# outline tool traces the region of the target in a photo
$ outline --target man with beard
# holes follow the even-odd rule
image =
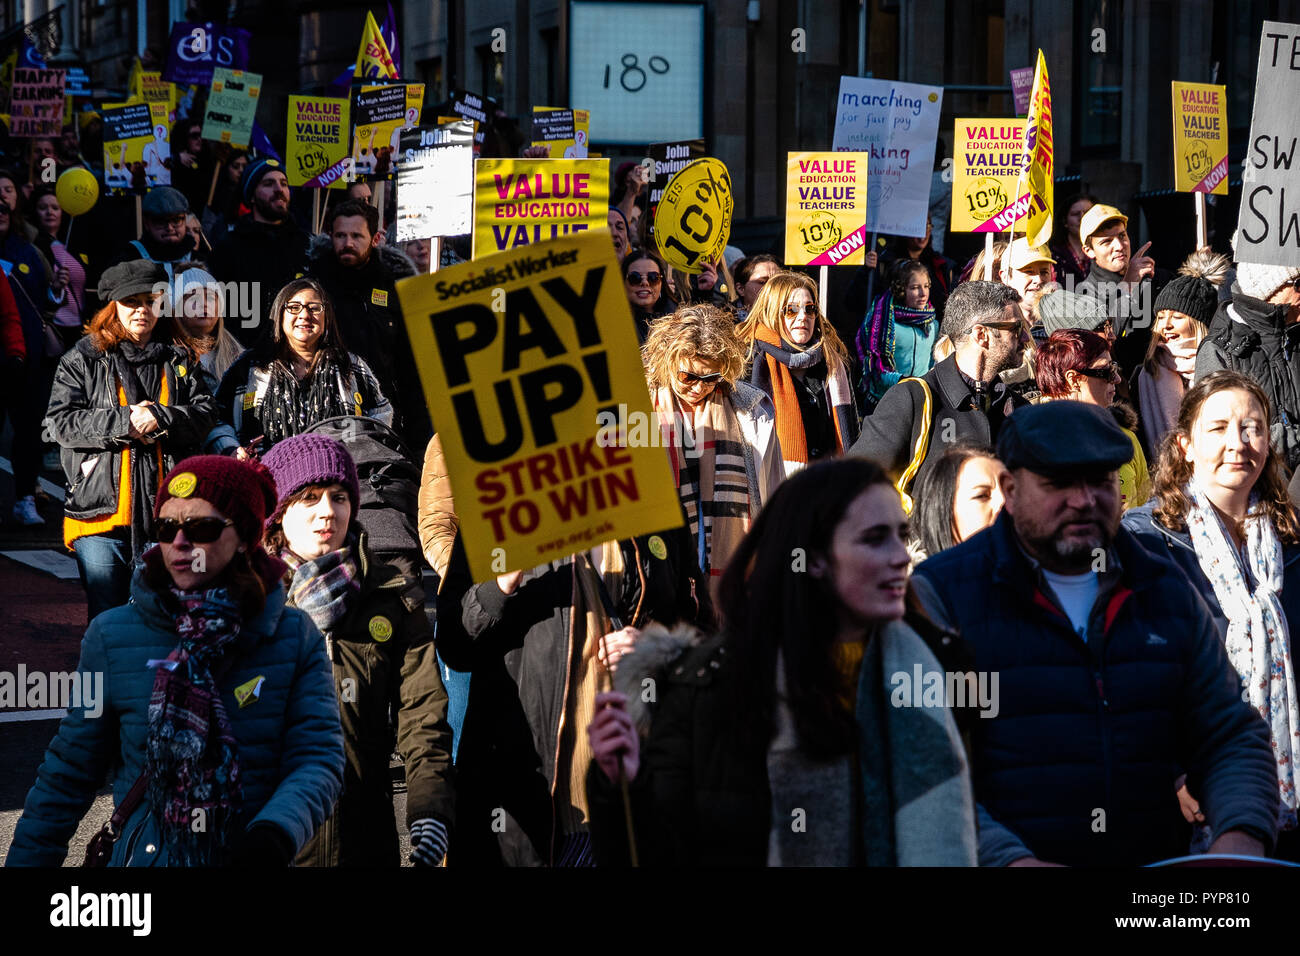
[[[239,184],[245,201],[254,211],[240,219],[214,249],[210,260],[211,272],[221,283],[255,283],[237,296],[227,296],[226,326],[243,345],[250,346],[269,328],[263,320],[269,314],[271,303],[282,286],[305,273],[308,236],[289,215],[290,192],[282,163],[268,158],[249,163]],[[249,301],[257,311],[256,315],[238,314]]]
[[[877,460],[905,491],[929,461],[939,458],[952,442],[968,440],[991,446],[1005,419],[1029,401],[1000,379],[1000,373],[1020,367],[1029,338],[1017,291],[998,283],[971,280],[958,286],[949,298],[940,331],[954,343],[954,352],[919,379],[904,379],[888,389],[873,413],[863,421],[862,431],[849,453]]]
[[[958,631],[971,653],[979,687],[993,686],[993,699],[973,723],[971,753],[982,865],[1141,865],[1187,853],[1191,831],[1179,808],[1176,781],[1185,772],[1215,837],[1211,852],[1262,855],[1275,840],[1278,794],[1267,727],[1243,698],[1209,611],[1172,560],[1148,551],[1121,526],[1117,468],[1131,457],[1132,445],[1106,410],[1080,402],[1055,402],[1023,409],[1005,426],[997,444],[1004,507],[994,526],[919,565],[912,580],[916,593],[934,621]]]
[[[186,217],[189,211],[188,203],[184,195],[170,186],[159,186],[151,189],[142,200],[141,211],[142,232],[139,239],[130,241],[113,260],[112,264],[143,259],[162,264],[170,281],[173,277],[175,264],[190,258],[195,250],[195,243],[186,231]]]
[[[398,249],[380,242],[377,208],[353,198],[338,204],[327,215],[324,234],[313,237],[309,254],[309,275],[319,281],[329,295],[341,330],[349,349],[361,356],[374,370],[391,369],[393,385],[387,394],[397,413],[399,433],[415,453],[424,448],[433,431],[395,287],[396,280],[416,274],[414,263]]]

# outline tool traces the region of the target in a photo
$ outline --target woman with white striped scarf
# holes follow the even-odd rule
[[[1300,707],[1291,652],[1290,631],[1300,629],[1300,519],[1290,501],[1279,455],[1270,442],[1268,397],[1255,381],[1238,372],[1218,371],[1198,382],[1183,398],[1175,426],[1162,440],[1150,503],[1127,512],[1122,523],[1151,549],[1167,554],[1180,566],[1205,600],[1220,627],[1228,658],[1242,679],[1242,697],[1256,709],[1267,726],[1276,760],[1281,802],[1277,856],[1300,862],[1295,761],[1300,757]],[[1195,795],[1195,780],[1179,786],[1179,801],[1189,822],[1204,824]],[[1193,853],[1204,846],[1211,836],[1202,825],[1193,840]]]

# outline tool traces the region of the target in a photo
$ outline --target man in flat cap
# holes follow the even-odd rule
[[[912,580],[931,617],[959,631],[999,699],[971,731],[971,758],[980,829],[980,865],[1140,865],[1187,854],[1191,833],[1177,802],[1176,783],[1183,772],[1215,836],[1210,852],[1264,855],[1275,842],[1278,796],[1267,726],[1245,702],[1207,609],[1173,562],[1146,550],[1120,523],[1117,468],[1133,454],[1131,444],[1106,410],[1078,402],[1055,402],[1019,410],[1002,428],[996,451],[1007,469],[1001,480],[1005,508],[992,527],[920,564]]]
[[[143,259],[162,265],[169,280],[174,277],[174,265],[190,258],[195,252],[195,242],[186,229],[186,218],[189,211],[188,201],[180,191],[170,186],[158,186],[151,189],[142,200],[141,207],[142,232],[139,238],[131,241],[119,251],[112,264],[117,264]]]

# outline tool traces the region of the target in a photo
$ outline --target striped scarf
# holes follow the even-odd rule
[[[332,646],[331,633],[337,623],[347,612],[361,588],[360,568],[355,548],[350,544],[316,559],[306,562],[286,548],[279,554],[292,571],[292,577],[287,589],[288,605],[305,611],[326,638],[328,650],[332,660]]]
[[[179,643],[157,670],[149,705],[145,760],[150,803],[172,865],[221,865],[220,852],[231,846],[242,799],[237,741],[213,673],[234,649],[240,635],[241,619],[238,606],[224,587],[202,592],[173,592],[184,610],[174,618]]]
[[[787,474],[809,462],[806,434],[795,381],[790,369],[809,369],[826,360],[827,376],[825,390],[829,401],[836,437],[836,452],[841,454],[857,437],[857,417],[849,381],[843,363],[826,359],[823,339],[802,350],[790,347],[775,331],[764,325],[758,325],[755,334],[755,359],[750,381],[771,395],[775,408],[776,427],[784,462],[795,464],[795,468],[787,467]],[[759,362],[757,353],[761,353],[764,359]]]
[[[744,450],[746,441],[734,406],[722,387],[716,388],[693,416],[682,412],[675,396],[668,387],[659,387],[653,397],[663,442],[669,453],[675,480],[690,530],[696,541],[699,564],[715,588],[728,562],[748,530],[755,511],[751,502]]]
[[[935,307],[919,310],[896,304],[892,293],[887,292],[877,299],[872,310],[862,323],[855,338],[855,346],[862,368],[861,389],[874,405],[884,392],[878,385],[887,373],[898,371],[895,358],[895,326],[897,322],[918,328],[923,337],[928,336],[936,315]]]

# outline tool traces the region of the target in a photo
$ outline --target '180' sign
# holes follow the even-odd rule
[[[732,186],[725,164],[715,158],[703,158],[686,165],[670,180],[656,210],[654,222],[654,236],[660,253],[669,264],[691,274],[700,274],[705,262],[715,262],[720,259],[728,242],[734,205]]]

